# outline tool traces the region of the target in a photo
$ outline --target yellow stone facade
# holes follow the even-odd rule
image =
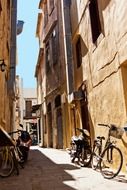
[[[61,1],[54,0],[56,1],[50,0],[52,1],[40,1],[39,6],[40,9],[43,10],[42,13],[39,13],[38,18],[37,29],[36,33],[39,39],[40,49],[38,60],[36,67],[36,71],[35,75],[37,79],[38,103],[41,103],[41,125],[42,129],[41,132],[42,140],[41,142],[42,146],[48,147],[61,148],[69,146],[70,140],[70,133],[68,130],[68,126],[70,126],[68,122],[68,113],[67,92],[66,82],[65,59],[64,50],[63,33],[61,3]],[[55,41],[55,47],[50,49],[50,56],[46,56],[49,47],[51,47],[53,42],[53,37]],[[50,59],[50,62],[48,68],[46,65],[46,57]],[[55,59],[57,59],[57,63],[55,63]],[[53,55],[56,54],[57,58]],[[48,14],[46,15],[47,10]]]
[[[11,71],[12,58],[15,54],[16,47],[13,51],[15,53],[12,53],[12,49],[11,49],[16,42],[17,41],[13,41],[13,46],[12,44],[12,32],[14,32],[13,35],[14,37],[14,33],[16,36],[16,31],[13,30],[12,25],[13,23],[14,30],[16,26],[16,22],[13,22],[12,24],[12,20],[15,21],[16,19],[16,17],[14,20],[14,11],[15,13],[15,17],[17,12],[16,8],[17,4],[16,0],[15,1],[11,0],[0,0],[0,62],[1,64],[4,59],[5,67],[5,71],[2,72],[0,68],[0,72],[0,118],[0,125],[8,131],[12,130],[14,125],[14,96],[12,96],[13,89],[9,83],[9,81],[13,81],[14,82]],[[15,79],[15,72],[13,72],[13,75]],[[13,65],[17,64],[15,63],[17,62],[13,62]]]
[[[118,125],[122,127],[127,123],[127,74],[127,55],[126,51],[127,45],[126,40],[127,42],[127,19],[126,15],[127,7],[127,0],[119,1],[121,0],[116,1],[110,0],[106,1],[100,0],[96,1],[98,6],[98,17],[100,21],[100,27],[99,34],[95,42],[92,38],[92,32],[90,16],[91,18],[90,12],[90,6],[92,6],[92,1],[83,0],[79,1],[73,0],[71,6],[72,34],[73,52],[77,51],[76,50],[76,46],[77,40],[80,36],[81,42],[81,46],[82,62],[81,66],[77,68],[76,61],[76,56],[74,52],[74,61],[75,65],[74,70],[75,85],[75,89],[78,89],[85,80],[87,87],[88,109],[89,117],[90,129],[92,140],[99,135],[107,135],[107,130],[104,128],[97,127],[97,123],[113,123]],[[127,140],[127,136],[125,132],[123,138],[123,142],[119,139],[117,143],[122,151],[124,158],[124,170],[125,168],[125,163],[127,163],[127,145],[126,147]],[[97,16],[93,14],[94,18]]]

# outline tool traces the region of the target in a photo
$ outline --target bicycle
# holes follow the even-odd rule
[[[21,162],[20,161],[19,153],[16,146],[16,143],[8,134],[1,126],[0,129],[0,136],[2,133],[2,137],[0,143],[0,176],[2,177],[6,177],[10,176],[13,172],[15,170],[16,170],[16,174],[19,175],[19,165],[20,165],[22,169],[23,167],[23,166]]]
[[[71,144],[71,148],[67,149],[68,153],[70,154],[71,162],[74,163],[76,159],[77,161],[78,159],[78,164],[85,167],[89,166],[89,165],[91,161],[92,152],[90,142],[90,136],[89,132],[85,129],[76,128],[76,130],[78,130],[81,134],[78,136],[72,136],[70,146]]]
[[[101,173],[102,174],[104,178],[111,179],[117,176],[121,170],[123,163],[123,156],[121,150],[116,146],[116,142],[115,141],[111,141],[111,136],[115,137],[116,138],[121,139],[123,134],[123,129],[118,127],[113,124],[107,125],[109,124],[97,124],[100,126],[104,126],[109,128],[107,140],[106,140],[105,145],[102,151],[102,141],[105,140],[105,137],[104,136],[100,137],[97,137],[97,138],[94,142],[92,154],[91,165],[92,168],[95,169],[99,168]]]

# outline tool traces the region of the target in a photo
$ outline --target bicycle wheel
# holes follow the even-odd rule
[[[92,153],[90,148],[82,148],[82,151],[79,155],[78,162],[80,166],[84,166],[85,167],[89,166],[89,165],[91,161]]]
[[[18,154],[18,152],[16,152],[16,149],[12,149],[12,153],[13,157],[14,167],[16,171],[17,175],[19,175],[19,168],[18,165],[19,167],[18,163],[19,165],[18,160],[16,157],[16,154]]]
[[[6,177],[10,176],[13,171],[14,167],[14,165],[13,158],[9,149],[7,148],[0,151],[0,176],[2,177]]]
[[[104,150],[104,151],[101,157],[100,164],[100,170],[101,174],[105,177],[103,178],[111,179],[117,176],[119,173],[122,167],[123,161],[123,157],[121,152],[119,148],[115,146],[111,145],[113,146],[111,146]]]
[[[98,146],[95,146],[93,151],[91,161],[91,165],[92,169],[96,170],[99,166],[100,155],[99,157],[99,155],[100,151]]]

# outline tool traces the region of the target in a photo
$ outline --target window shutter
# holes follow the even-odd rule
[[[81,41],[80,37],[79,37],[76,44],[76,52],[77,64],[77,68],[79,68],[80,67],[82,62],[82,58],[81,45]]]
[[[99,15],[98,5],[98,1],[96,0],[91,0],[89,5],[90,17],[91,25],[92,35],[93,43],[95,43],[101,32],[101,25]]]
[[[50,49],[49,42],[47,42],[46,45],[46,53],[45,54],[46,58],[45,56],[46,69],[46,73],[49,71],[50,67]]]
[[[54,0],[49,0],[48,3],[48,12],[50,16],[54,8]]]
[[[52,33],[51,41],[52,45],[52,59],[53,65],[57,63],[58,59],[58,43],[59,45],[58,40],[58,31],[56,26]]]
[[[30,100],[26,100],[25,105],[26,103],[26,117],[31,117],[32,115],[32,111],[31,113],[32,109],[32,101]]]

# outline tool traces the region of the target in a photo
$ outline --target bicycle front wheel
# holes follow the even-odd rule
[[[0,176],[2,177],[6,177],[10,176],[13,171],[14,167],[13,156],[12,158],[11,152],[7,149],[3,149],[5,150],[1,150],[0,153]]]
[[[123,157],[121,152],[119,148],[113,145],[111,146],[106,149],[105,150],[101,156],[100,164],[100,168],[101,174],[105,177],[103,178],[111,179],[117,176],[119,173],[122,167],[123,161]]]

